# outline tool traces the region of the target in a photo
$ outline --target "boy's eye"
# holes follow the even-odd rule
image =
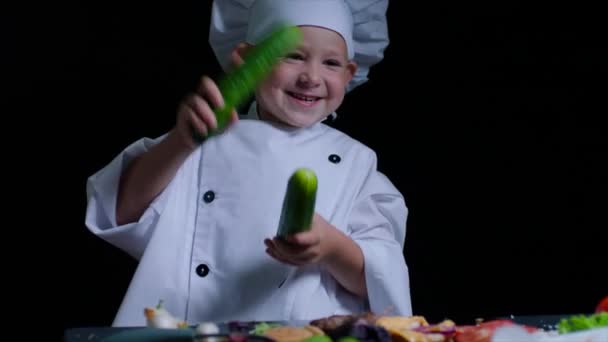
[[[334,66],[338,67],[342,65],[341,64],[340,61],[333,59],[328,59],[330,60],[326,60],[325,63],[330,66]]]
[[[290,53],[286,55],[285,58],[290,59],[298,60],[302,60],[303,58],[303,56],[301,54],[297,53]]]

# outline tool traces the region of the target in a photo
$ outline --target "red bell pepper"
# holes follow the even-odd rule
[[[608,312],[608,296],[607,296],[603,298],[598,304],[595,311],[597,313],[604,312]]]

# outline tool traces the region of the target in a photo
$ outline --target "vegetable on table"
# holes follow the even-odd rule
[[[200,323],[196,325],[195,330],[196,333],[202,335],[206,335],[219,334],[220,332],[218,325],[212,322],[200,322]]]
[[[253,329],[249,331],[250,334],[255,335],[262,335],[269,329],[275,327],[281,326],[282,325],[278,323],[258,322],[260,323],[256,323]]]
[[[332,340],[329,336],[325,335],[314,335],[314,336],[307,338],[299,342],[332,342]]]
[[[608,296],[606,296],[599,302],[595,310],[596,313],[604,312],[608,312]]]
[[[146,317],[148,327],[153,328],[169,329],[186,328],[188,327],[187,322],[176,318],[163,307],[163,302],[161,299],[158,304],[155,308],[145,308],[144,313]]]
[[[557,329],[560,334],[564,334],[573,332],[586,330],[596,328],[604,327],[608,327],[608,312],[600,312],[589,315],[576,315],[561,319],[557,325]]]
[[[493,336],[498,329],[504,327],[520,327],[529,333],[532,333],[540,330],[539,328],[518,324],[511,320],[507,319],[497,319],[468,326],[457,326],[454,338],[455,342],[491,342]]]

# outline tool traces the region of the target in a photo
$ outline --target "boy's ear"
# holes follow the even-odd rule
[[[244,42],[240,42],[232,51],[230,57],[231,64],[233,67],[237,67],[244,63],[244,58],[247,53],[252,47],[253,46],[249,44]]]
[[[358,66],[356,62],[352,61],[348,61],[346,67],[346,82],[344,83],[348,84],[353,78],[355,74],[358,69]]]

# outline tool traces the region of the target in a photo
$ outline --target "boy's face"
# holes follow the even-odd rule
[[[327,29],[310,26],[302,26],[303,39],[299,47],[281,61],[266,80],[262,83],[256,94],[261,118],[289,125],[295,127],[305,127],[313,124],[323,119],[338,108],[343,100],[348,82],[352,79],[357,67],[354,62],[348,61],[346,43],[338,33]]]

